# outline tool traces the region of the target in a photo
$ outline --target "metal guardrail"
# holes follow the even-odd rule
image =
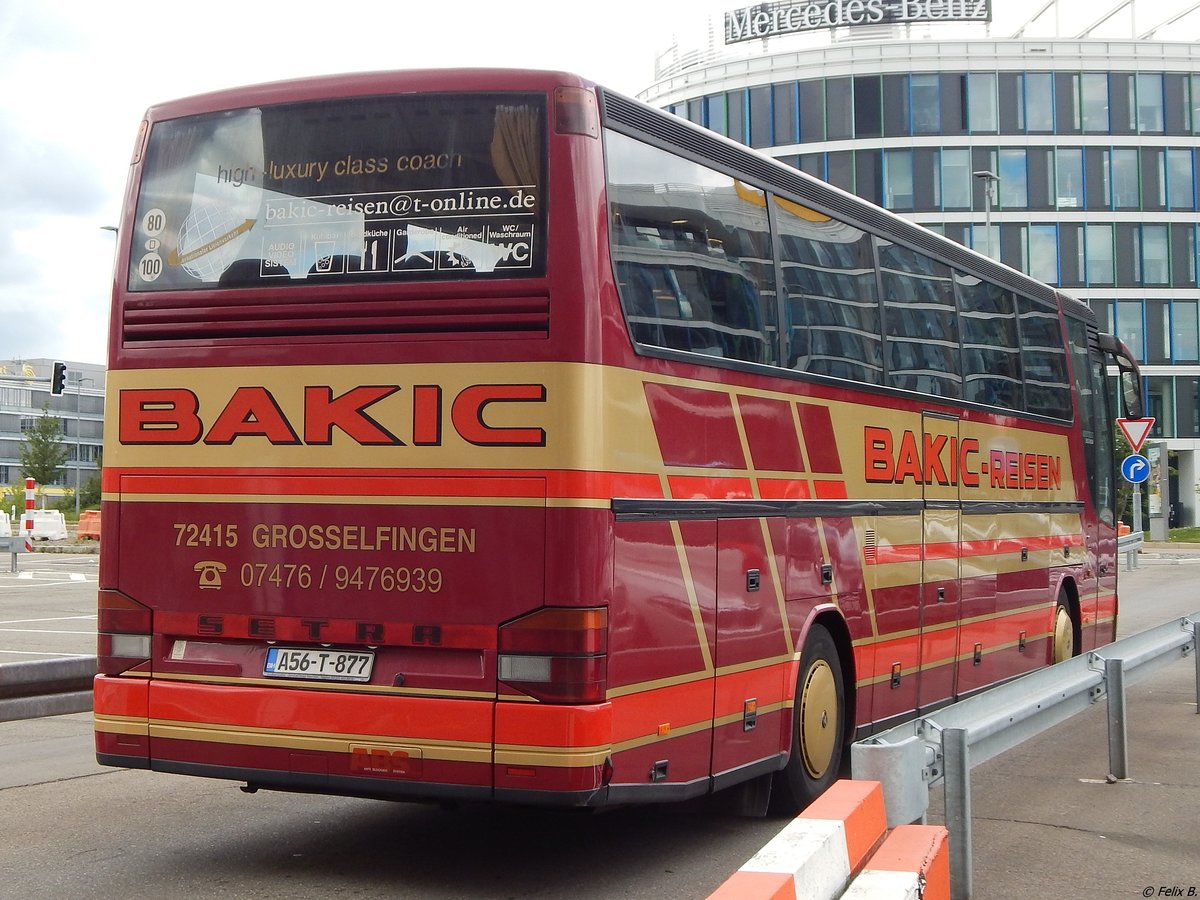
[[[1133,531],[1129,534],[1120,536],[1117,542],[1118,554],[1124,553],[1126,557],[1126,569],[1138,569],[1138,555],[1144,543],[1144,534],[1140,531]]]
[[[944,781],[945,822],[949,831],[952,897],[961,900],[972,897],[970,770],[1107,697],[1110,782],[1127,778],[1125,684],[1146,677],[1174,661],[1192,655],[1196,665],[1197,714],[1200,706],[1200,618],[1200,612],[1117,641],[1064,662],[1034,672],[852,745],[852,770],[854,779],[872,779],[882,782],[889,827],[924,819],[929,803],[929,788]]]
[[[92,682],[97,670],[96,656],[84,656],[0,664],[0,722],[87,711],[93,708]]]

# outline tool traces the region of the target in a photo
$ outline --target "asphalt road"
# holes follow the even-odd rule
[[[158,898],[162,896],[327,898],[705,897],[781,827],[780,821],[728,818],[702,806],[627,809],[594,816],[483,807],[455,809],[264,792],[246,796],[232,783],[98,767],[92,755],[90,714],[0,724],[0,897]],[[1200,838],[1196,826],[1200,795],[1200,715],[1196,714],[1195,669],[1189,659],[1129,689],[1129,780],[1109,785],[1104,703],[977,768],[972,775],[975,898],[996,898],[1184,896],[1200,895]],[[93,651],[95,560],[37,555],[22,559],[23,578],[0,571],[0,653],[0,660]],[[1122,576],[1122,636],[1200,610],[1200,555],[1185,560],[1153,562]],[[935,792],[930,819],[937,821],[941,800]]]

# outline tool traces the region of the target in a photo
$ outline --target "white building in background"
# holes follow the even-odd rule
[[[51,395],[51,382],[54,360],[44,359],[0,360],[0,484],[10,485],[22,478],[20,455],[25,433],[43,413],[43,407],[48,404],[48,412],[57,419],[69,451],[62,478],[55,484],[45,486],[47,496],[60,495],[87,482],[99,472],[102,450],[106,368],[99,365],[66,361],[67,375],[62,396]]]
[[[656,82],[640,99],[708,127],[896,212],[1082,299],[1097,312],[1102,328],[1120,335],[1143,364],[1155,427],[1150,436],[1177,453],[1171,496],[1180,500],[1177,525],[1200,522],[1200,293],[1197,228],[1200,224],[1200,43],[1200,3],[1117,3],[1065,21],[1061,2],[1038,3],[1038,14],[1005,37],[994,37],[995,25],[945,21],[952,13],[967,20],[992,11],[987,0],[798,0],[731,9],[694,48],[677,43],[659,56]],[[864,20],[871,9],[919,15],[900,24]],[[1126,36],[1094,36],[1115,27]],[[1049,26],[1047,37],[1029,36]]]

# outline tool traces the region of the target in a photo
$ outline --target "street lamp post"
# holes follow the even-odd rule
[[[985,221],[986,241],[986,255],[993,258],[991,230],[991,211],[994,200],[993,193],[1000,179],[997,175],[989,170],[973,171],[973,176],[983,182],[984,188]]]

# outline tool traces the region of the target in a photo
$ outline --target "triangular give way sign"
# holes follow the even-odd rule
[[[1156,420],[1153,416],[1140,419],[1117,418],[1117,424],[1130,444],[1134,453],[1139,452]]]

